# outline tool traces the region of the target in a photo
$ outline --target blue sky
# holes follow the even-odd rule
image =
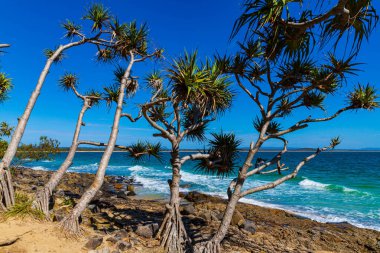
[[[16,0],[3,2],[0,26],[0,42],[13,44],[6,54],[0,56],[0,71],[8,73],[13,80],[14,88],[10,95],[10,100],[0,106],[0,120],[16,125],[18,116],[21,115],[45,62],[45,58],[42,53],[45,48],[51,48],[65,42],[60,24],[67,19],[78,20],[92,1],[45,1],[41,0],[27,1]],[[165,57],[169,59],[182,53],[185,48],[190,51],[197,48],[201,57],[211,55],[217,51],[222,53],[234,50],[235,44],[227,41],[234,21],[241,12],[241,1],[215,0],[177,1],[171,0],[155,1],[151,0],[141,1],[117,0],[100,1],[123,21],[130,21],[135,19],[139,22],[148,22],[152,46],[165,48]],[[81,103],[74,95],[60,90],[57,84],[60,75],[67,71],[77,73],[80,79],[80,88],[83,92],[91,87],[95,88],[112,83],[112,67],[94,62],[94,47],[83,47],[68,51],[66,59],[60,64],[53,66],[43,88],[42,93],[33,112],[23,139],[24,143],[36,142],[42,134],[59,140],[64,147],[70,145],[73,131]],[[289,136],[289,146],[294,147],[317,147],[328,143],[331,137],[339,135],[344,141],[339,148],[355,148],[380,147],[380,110],[372,112],[350,112],[333,121],[312,126]],[[257,112],[252,102],[234,85],[237,95],[232,109],[211,125],[210,131],[233,131],[242,139],[245,146],[256,137],[256,133],[251,124]],[[372,36],[369,43],[365,42],[357,61],[365,63],[359,76],[348,80],[348,87],[359,82],[374,84],[380,92],[379,62],[380,56],[379,44],[380,40],[379,26]],[[86,127],[82,129],[81,139],[107,142],[112,121],[114,107],[109,111],[103,106],[90,110],[85,117]],[[121,124],[118,143],[127,144],[140,140],[156,138],[150,137],[154,131],[143,121],[133,124],[124,119]],[[333,112],[344,103],[346,91],[342,91],[327,101],[326,106],[329,112]],[[135,99],[127,104],[126,112],[136,112],[135,105],[146,98],[146,90],[142,89]],[[150,70],[152,65],[143,63],[136,70],[135,74],[142,76]],[[285,126],[291,124],[295,119],[312,113],[304,110],[283,122]],[[202,147],[203,144],[186,142],[182,147]],[[376,1],[377,9],[380,10],[380,4]],[[278,146],[275,142],[268,146]]]

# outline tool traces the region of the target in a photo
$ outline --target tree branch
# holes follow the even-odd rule
[[[327,150],[333,148],[331,145],[320,149],[318,148],[313,154],[307,157],[302,161],[298,164],[292,173],[282,177],[281,178],[270,183],[265,184],[260,186],[250,188],[240,193],[240,198],[241,198],[249,194],[250,194],[261,191],[274,188],[279,185],[291,179],[296,177],[301,168],[308,162],[314,158],[322,152]]]
[[[187,161],[190,160],[199,160],[208,159],[210,156],[210,154],[196,153],[198,154],[193,154],[185,156],[180,160],[180,163],[183,164]]]

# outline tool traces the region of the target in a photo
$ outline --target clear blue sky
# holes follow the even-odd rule
[[[17,118],[22,112],[45,62],[45,58],[42,53],[45,48],[52,48],[61,43],[65,42],[60,24],[67,19],[78,20],[92,1],[53,1],[39,0],[29,1],[14,0],[1,3],[2,13],[0,20],[0,42],[13,44],[0,59],[0,71],[7,72],[13,80],[14,88],[10,95],[11,99],[0,106],[0,119],[16,126]],[[140,22],[147,22],[150,28],[151,43],[155,46],[165,48],[165,56],[169,58],[177,56],[185,49],[189,50],[198,49],[201,56],[211,55],[215,52],[234,51],[235,45],[227,41],[234,21],[241,12],[241,1],[215,0],[176,1],[172,0],[155,1],[151,0],[141,1],[121,0],[115,1],[107,0],[101,2],[123,21],[136,20]],[[72,94],[61,91],[57,85],[57,79],[66,71],[79,74],[81,90],[112,83],[111,68],[94,62],[94,49],[89,47],[67,51],[68,57],[60,64],[52,67],[29,123],[23,139],[25,143],[36,142],[39,136],[44,135],[58,139],[64,147],[71,143],[72,133],[81,104]],[[339,135],[344,141],[339,148],[355,148],[380,147],[380,110],[373,112],[350,112],[333,121],[313,126],[289,136],[290,147],[317,147],[328,143],[330,137]],[[211,126],[210,130],[234,131],[244,142],[245,147],[256,135],[251,123],[257,112],[253,104],[235,85],[238,93],[233,108]],[[369,43],[365,42],[357,61],[366,63],[358,76],[347,81],[349,86],[358,82],[374,84],[380,92],[379,64],[380,54],[379,44],[380,40],[380,25],[373,34]],[[87,125],[82,132],[82,139],[101,141],[107,141],[112,120],[114,107],[110,112],[104,107],[91,109],[84,119]],[[154,139],[151,135],[153,131],[144,120],[135,124],[122,120],[118,143],[128,144],[139,139]],[[341,92],[325,104],[330,112],[334,112],[345,100],[345,92]],[[146,91],[141,90],[135,101],[129,103],[126,111],[133,111],[136,103],[144,101]],[[144,75],[152,65],[144,64],[135,71],[139,75]],[[200,143],[185,143],[184,147],[202,147]],[[303,112],[294,116],[296,117],[310,114],[310,112]],[[292,117],[284,122],[285,126],[292,123]],[[380,9],[379,1],[374,1],[378,10]],[[275,142],[269,146],[277,146]]]

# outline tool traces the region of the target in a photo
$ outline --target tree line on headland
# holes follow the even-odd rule
[[[80,145],[90,145],[104,148],[95,178],[66,218],[59,224],[68,234],[81,235],[79,217],[102,186],[109,161],[115,148],[128,151],[131,157],[138,160],[148,156],[160,159],[161,143],[140,142],[127,146],[116,143],[120,121],[126,119],[132,122],[144,119],[154,129],[157,140],[164,139],[170,143],[170,160],[172,176],[168,181],[170,196],[165,215],[156,235],[166,252],[221,252],[221,241],[225,237],[238,201],[247,195],[273,188],[295,177],[304,165],[322,152],[335,148],[340,142],[339,137],[335,137],[324,147],[317,148],[292,168],[285,168],[282,159],[288,148],[287,134],[307,128],[311,124],[333,120],[344,112],[354,110],[372,110],[379,107],[378,97],[374,88],[368,84],[349,85],[349,76],[357,74],[359,65],[355,59],[361,48],[363,40],[368,40],[378,21],[378,17],[372,1],[347,0],[321,1],[308,5],[304,1],[284,0],[248,0],[243,3],[243,13],[237,19],[231,32],[231,40],[242,37],[238,42],[239,50],[229,55],[216,54],[206,59],[199,59],[196,51],[186,52],[172,60],[164,59],[165,50],[149,45],[148,25],[135,22],[121,22],[122,18],[113,16],[109,9],[100,4],[93,4],[78,23],[69,20],[62,24],[68,42],[44,52],[47,59],[34,90],[15,128],[8,126],[4,121],[1,125],[0,202],[1,209],[6,212],[15,205],[15,193],[12,181],[12,167],[16,161],[27,157],[36,160],[45,158],[57,152],[59,142],[42,136],[39,144],[28,145],[20,143],[28,122],[50,70],[57,63],[66,60],[64,56],[74,47],[93,47],[97,61],[114,66],[114,85],[82,92],[76,73],[66,73],[58,80],[61,88],[77,97],[81,103],[71,145],[64,161],[42,189],[34,193],[33,208],[43,213],[46,219],[50,219],[51,211],[48,203],[55,189],[71,165]],[[208,240],[194,245],[186,230],[179,210],[180,200],[179,189],[181,178],[181,167],[189,160],[197,161],[196,169],[222,177],[233,176],[227,191],[228,201],[218,231]],[[243,164],[239,164],[237,158],[241,141],[232,133],[211,133],[210,140],[206,136],[208,124],[223,115],[236,102],[233,84],[249,97],[253,106],[257,107],[258,115],[245,115],[253,120],[252,131],[258,133],[257,139],[252,140]],[[80,133],[84,124],[83,119],[87,111],[101,103],[114,110],[113,124],[107,141],[103,143],[80,139]],[[139,106],[139,115],[132,115],[126,111],[125,104],[139,91],[142,84],[150,90],[150,98]],[[167,61],[167,69],[153,70],[143,80],[133,76],[132,72],[136,65],[148,61]],[[268,140],[277,141],[284,147],[271,159],[254,164],[253,159]],[[336,111],[327,113],[323,102],[347,86],[351,88],[345,99],[345,105]],[[247,178],[260,173],[278,173],[279,177],[272,182],[250,188],[244,188],[244,183]],[[184,140],[197,141],[207,144],[207,151],[183,156],[180,152]],[[3,103],[12,87],[11,77],[4,73],[0,73],[0,98]],[[311,115],[286,126],[282,123],[284,119],[291,122],[295,113],[307,109]],[[315,118],[312,113],[322,109],[328,116]],[[12,50],[11,45],[0,43],[0,50]],[[342,53],[337,49],[343,46],[350,49]],[[11,136],[10,141],[4,141],[6,136]]]

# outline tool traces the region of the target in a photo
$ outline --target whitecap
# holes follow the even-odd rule
[[[305,179],[300,182],[299,181],[299,185],[306,188],[322,190],[329,186],[329,184],[325,184],[311,180],[307,179]]]

